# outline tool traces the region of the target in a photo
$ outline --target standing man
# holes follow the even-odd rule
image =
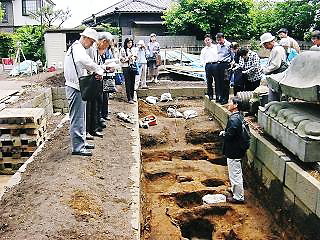
[[[301,52],[299,45],[296,40],[288,36],[288,30],[285,28],[281,28],[277,33],[280,38],[283,39],[288,39],[290,44],[289,47],[289,48],[293,48],[294,49],[299,53]]]
[[[205,66],[206,77],[207,83],[207,93],[210,100],[214,99],[213,98],[213,85],[212,87],[213,82],[213,78],[215,69],[217,65],[218,57],[217,45],[213,44],[212,42],[212,38],[210,34],[205,34],[204,39],[205,47],[201,50],[200,59],[201,63]],[[216,80],[217,79],[214,79],[215,83],[215,88],[216,96],[217,98]]]
[[[69,104],[70,126],[70,132],[72,148],[72,155],[92,156],[92,152],[87,149],[93,146],[85,143],[86,136],[85,135],[85,116],[86,102],[82,100],[79,83],[79,77],[86,75],[88,70],[97,74],[97,79],[101,80],[104,70],[95,63],[89,56],[85,50],[92,46],[94,42],[98,40],[98,34],[93,28],[87,28],[79,35],[81,35],[80,39],[71,45],[66,54],[64,64],[64,76],[66,80],[66,94]]]
[[[281,46],[275,41],[275,37],[270,33],[264,33],[264,34],[260,36],[261,43],[266,49],[270,51],[270,55],[268,59],[267,65],[263,67],[263,73],[267,75],[281,72],[282,68],[281,70],[280,68],[284,61],[285,63],[286,61],[286,54],[285,49]]]
[[[231,101],[228,106],[228,110],[231,112],[225,131],[221,131],[219,135],[224,137],[223,153],[227,158],[228,171],[231,187],[232,197],[227,197],[227,202],[242,204],[244,203],[244,196],[243,177],[241,163],[241,158],[243,158],[246,152],[246,149],[242,149],[241,145],[242,137],[242,125],[244,120],[243,116],[239,111],[241,100],[239,97],[233,97]]]
[[[217,33],[216,36],[217,45],[218,53],[218,63],[214,73],[215,85],[216,88],[217,102],[224,104],[228,103],[229,97],[230,80],[229,79],[226,75],[226,70],[230,67],[230,63],[233,61],[234,55],[230,47],[231,43],[225,39],[224,34],[222,33]]]
[[[279,73],[285,71],[288,66],[286,62],[286,60],[287,56],[284,48],[277,43],[275,41],[275,37],[270,33],[264,33],[264,34],[260,36],[261,43],[266,49],[270,51],[270,55],[268,59],[267,65],[262,68],[264,74],[268,75],[273,74]],[[269,86],[269,101],[279,101],[280,99],[280,94],[276,92]]]
[[[315,50],[320,51],[320,31],[318,30],[314,30],[316,31],[313,31],[311,36],[311,40],[313,44],[313,46],[309,49],[311,50]]]

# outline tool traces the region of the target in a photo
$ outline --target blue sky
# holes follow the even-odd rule
[[[75,27],[79,25],[80,25],[82,20],[90,16],[92,15],[90,14],[96,13],[102,10],[115,3],[121,1],[119,0],[67,0],[69,1],[63,0],[53,0],[56,4],[57,9],[58,8],[65,9],[68,7],[71,9],[72,17],[62,25],[65,28]]]

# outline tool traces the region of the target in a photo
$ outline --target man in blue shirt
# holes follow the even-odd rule
[[[218,52],[218,61],[214,74],[216,94],[216,101],[222,104],[224,104],[228,103],[229,97],[229,79],[226,75],[226,70],[230,67],[230,63],[232,62],[234,55],[230,47],[231,43],[225,39],[224,34],[222,33],[218,33],[217,32],[216,37]]]

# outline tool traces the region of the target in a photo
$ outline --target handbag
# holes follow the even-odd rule
[[[125,82],[124,77],[122,73],[116,73],[115,78],[115,85],[121,85]]]
[[[104,77],[102,81],[103,81],[103,91],[108,93],[112,93],[116,92],[115,81],[115,77],[113,76],[106,76],[108,77]]]
[[[156,54],[155,58],[156,64],[156,66],[158,66],[162,65],[162,61],[161,56],[160,54]]]
[[[131,70],[135,75],[139,75],[139,68],[136,62],[135,62],[129,65],[130,72]]]
[[[97,85],[96,74],[92,74],[90,75],[78,77],[79,80],[80,91],[82,99],[85,101],[92,100],[96,97]],[[79,76],[74,60],[73,53],[73,48],[71,48],[71,53],[75,69],[77,76]]]

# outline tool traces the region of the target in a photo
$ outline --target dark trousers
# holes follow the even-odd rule
[[[258,87],[260,86],[260,80],[254,81],[255,82],[248,81],[248,78],[247,78],[244,83],[244,91],[253,91]]]
[[[101,117],[106,119],[108,116],[108,107],[109,93],[107,92],[103,92],[102,97],[102,102]]]
[[[216,64],[207,63],[205,66],[206,77],[207,83],[207,94],[211,100],[212,98],[213,100],[213,82],[214,70],[216,66]]]
[[[96,98],[88,101],[87,100],[86,111],[86,131],[91,134],[92,133],[96,131],[97,125],[97,117],[98,115],[97,102]]]
[[[131,71],[129,67],[124,67],[123,70],[123,72],[125,80],[125,84],[127,97],[128,101],[134,100],[133,99],[134,95],[135,77],[135,73],[132,71]]]
[[[216,97],[217,101],[223,102],[227,102],[229,99],[230,80],[229,79],[226,74],[226,69],[229,68],[229,63],[225,62],[222,62],[215,64],[216,66],[214,70],[215,89],[216,93]]]

